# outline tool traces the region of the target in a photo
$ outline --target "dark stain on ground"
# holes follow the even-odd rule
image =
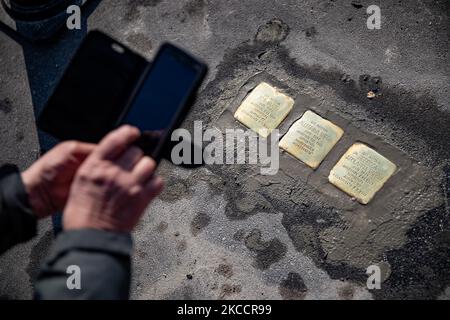
[[[158,233],[162,233],[166,231],[168,227],[168,223],[164,221],[163,221],[159,223],[156,229]]]
[[[187,246],[187,242],[184,240],[180,240],[182,241],[178,241],[176,247],[177,251],[182,252],[186,250]]]
[[[237,231],[236,231],[233,236],[233,239],[237,241],[240,241],[244,239],[245,235],[245,230],[241,229]]]
[[[137,250],[137,255],[139,258],[144,260],[147,259],[148,255],[148,253],[144,251],[140,250]]]
[[[284,300],[303,300],[307,292],[307,288],[300,274],[294,272],[290,272],[287,276],[287,278],[282,281],[279,287],[279,292]]]
[[[362,92],[363,91],[367,92],[371,91],[377,94],[381,94],[381,89],[382,81],[381,77],[373,77],[367,74],[366,74],[359,76],[359,86]]]
[[[153,7],[157,6],[163,0],[128,0],[126,5],[127,9],[125,14],[125,18],[126,20],[131,22],[139,17],[139,8],[142,7],[146,8]]]
[[[241,285],[234,285],[225,283],[225,284],[222,285],[220,289],[220,294],[219,298],[222,299],[228,296],[239,293],[243,290],[242,289]]]
[[[203,13],[207,5],[207,2],[204,0],[192,0],[188,2],[187,2],[184,7],[185,12],[190,16],[195,16]]]
[[[338,294],[341,299],[346,300],[352,300],[354,296],[355,290],[353,285],[349,284],[345,284],[345,285],[339,288],[338,289]]]
[[[233,270],[231,265],[229,264],[219,264],[215,271],[219,274],[225,277],[225,278],[229,278],[233,276]]]
[[[255,40],[260,42],[273,43],[278,43],[282,41],[286,38],[289,33],[289,29],[288,25],[278,18],[274,18],[264,25],[260,26],[255,36]]]
[[[210,223],[211,219],[206,213],[199,212],[196,216],[195,216],[191,222],[191,232],[193,236],[197,236],[202,230],[204,228]]]
[[[233,219],[244,219],[254,214],[261,212],[272,212],[272,206],[262,193],[255,192],[247,194],[244,192],[242,192],[233,199],[233,201],[229,202],[226,208],[226,215]],[[241,189],[241,187],[238,183],[236,186],[237,189]]]
[[[37,276],[42,263],[44,259],[48,254],[50,250],[52,242],[54,238],[52,231],[47,231],[33,247],[31,251],[29,259],[30,259],[28,264],[26,268],[26,271],[30,278],[30,282],[33,284]]]
[[[260,269],[268,269],[272,264],[277,262],[281,260],[285,255],[287,251],[286,245],[282,243],[278,238],[274,238],[269,241],[263,241],[261,238],[261,231],[257,229],[253,229],[246,237],[245,240],[245,244],[248,249],[256,253],[255,262],[255,266]]]
[[[184,286],[176,289],[165,297],[166,300],[190,300],[194,299],[195,295],[194,294],[194,289],[190,286]]]
[[[360,109],[367,111],[368,117],[364,120],[373,123],[384,122],[384,126],[394,130],[397,137],[394,146],[405,152],[415,160],[431,168],[442,165],[442,161],[450,158],[450,115],[439,108],[436,98],[425,92],[419,95],[415,92],[399,87],[390,87],[382,82],[382,78],[363,74],[356,82],[347,75],[343,80],[342,71],[335,69],[325,69],[321,66],[299,65],[286,48],[280,43],[285,36],[271,36],[270,28],[272,21],[259,28],[254,40],[249,40],[226,52],[222,62],[218,67],[215,79],[209,83],[199,96],[198,103],[185,123],[187,128],[195,120],[202,120],[206,123],[214,122],[215,117],[217,98],[222,96],[227,83],[235,83],[235,77],[258,73],[266,69],[267,63],[274,64],[293,79],[307,78],[323,86],[329,86],[338,97]],[[313,259],[318,267],[325,269],[332,279],[350,280],[364,285],[367,279],[365,270],[342,263],[329,263],[318,238],[319,232],[331,226],[342,227],[338,212],[329,215],[328,210],[336,210],[319,199],[311,201],[313,192],[301,181],[291,181],[286,175],[284,185],[276,184],[262,185],[256,192],[255,208],[263,203],[270,202],[271,208],[266,209],[272,213],[283,212],[282,222],[298,251],[304,252]],[[432,245],[426,248],[426,252],[437,257],[427,259],[411,245],[407,245],[399,250],[400,256],[388,260],[393,270],[388,282],[393,289],[374,292],[378,298],[385,296],[437,296],[449,282],[448,273],[448,253],[441,255],[442,247],[436,248]],[[245,164],[231,168],[208,166],[210,170],[221,177],[225,182],[226,188],[211,186],[219,192],[224,192],[228,202],[226,214],[229,219],[245,219],[258,211],[242,212],[236,202],[245,192],[245,183],[240,183],[230,174],[231,170],[244,182],[249,175],[250,169]],[[408,291],[413,285],[395,277],[395,268],[405,271],[413,258],[420,258],[416,266],[430,266],[434,278],[422,275],[418,279],[417,290]],[[264,268],[271,264],[261,262],[267,255],[271,260],[273,255],[259,241],[258,231],[254,231],[246,240],[246,244],[255,252],[259,252],[258,267]],[[442,230],[439,224],[418,222],[417,228],[433,234],[439,234]],[[379,94],[373,99],[367,99],[367,92],[371,90],[376,90]],[[424,239],[414,238],[414,232],[410,238],[411,243],[423,243]],[[234,236],[235,240],[240,240],[243,236],[241,229]],[[293,201],[292,194],[297,192],[300,202]],[[425,142],[421,148],[417,148],[417,139]],[[428,213],[428,219],[437,219],[436,215]],[[444,208],[434,210],[442,214]],[[303,235],[297,230],[307,230]],[[264,37],[274,41],[263,41]],[[305,198],[302,193],[311,194]],[[444,233],[440,239],[446,238]],[[318,223],[319,219],[326,222]],[[272,253],[277,254],[278,248]],[[284,32],[274,32],[279,35]]]
[[[189,18],[193,18],[202,17],[206,14],[207,6],[207,1],[205,0],[191,0],[184,5],[182,12],[177,14],[177,18],[179,19],[181,23],[183,23]]]
[[[351,76],[347,74],[343,74],[340,80],[344,83],[351,84],[355,83],[354,82],[354,81],[351,77]]]
[[[171,175],[165,177],[165,187],[164,192],[159,195],[159,198],[164,201],[173,202],[178,200],[184,198],[192,193],[189,187],[189,183],[184,179],[180,179]]]
[[[311,38],[309,37],[314,37],[317,33],[316,28],[313,26],[308,28],[305,31],[305,33],[306,37]]]
[[[359,9],[360,9],[364,6],[362,5],[360,0],[355,0],[351,2],[351,4],[354,8]]]
[[[7,98],[0,100],[0,111],[6,114],[10,113],[12,109],[11,103],[9,99]]]

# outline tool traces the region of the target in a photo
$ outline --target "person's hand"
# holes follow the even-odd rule
[[[38,218],[43,218],[64,209],[72,181],[76,171],[84,160],[94,149],[95,145],[73,141],[67,141],[59,144],[52,149],[43,156],[29,168],[21,174],[24,185],[27,192],[30,204],[34,212]]]
[[[63,217],[63,226],[65,230],[89,228],[119,232],[129,232],[134,228],[150,201],[162,191],[163,185],[162,179],[154,175],[156,165],[154,160],[144,155],[140,148],[131,145],[140,135],[139,129],[129,126],[122,126],[105,137],[79,168],[74,179]]]

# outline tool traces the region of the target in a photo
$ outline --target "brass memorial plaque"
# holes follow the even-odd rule
[[[262,137],[267,138],[273,129],[277,128],[278,126],[290,112],[294,104],[294,100],[290,97],[280,92],[275,88],[264,82],[262,82],[246,97],[233,116],[243,124],[256,132]]]
[[[306,111],[302,117],[294,123],[284,137],[280,141],[279,146],[290,154],[303,162],[312,168],[316,169],[334,146],[342,136],[344,131],[339,127],[311,111]]]
[[[338,162],[331,171],[328,178],[331,183],[351,196],[356,198],[361,204],[368,204],[376,193],[384,184],[396,170],[396,165],[374,150],[361,143],[357,143],[351,146]]]

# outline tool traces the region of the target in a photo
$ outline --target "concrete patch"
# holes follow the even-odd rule
[[[218,71],[216,79],[205,90],[199,108],[203,112],[194,114],[191,118],[202,119],[212,126],[221,129],[238,126],[231,116],[245,96],[261,81],[273,83],[289,95],[296,96],[293,110],[279,127],[281,134],[308,109],[328,119],[347,132],[315,172],[287,155],[281,154],[280,163],[281,170],[275,177],[260,177],[254,168],[247,166],[210,167],[211,171],[222,177],[226,181],[228,197],[227,214],[231,219],[247,219],[252,215],[240,210],[235,200],[245,191],[253,200],[252,208],[257,207],[260,196],[271,205],[267,212],[284,212],[284,225],[298,251],[309,253],[315,262],[326,269],[332,277],[344,277],[365,283],[365,268],[382,259],[387,250],[404,246],[408,242],[406,232],[413,222],[424,212],[440,205],[443,199],[438,186],[433,180],[432,173],[428,166],[416,161],[397,147],[385,141],[378,130],[376,136],[361,128],[360,124],[348,120],[348,114],[323,103],[308,89],[312,80],[322,95],[330,86],[335,100],[343,98],[364,108],[368,108],[365,87],[359,88],[354,81],[341,82],[337,72],[313,67],[300,66],[290,59],[283,48],[257,42],[246,42],[228,52]],[[326,178],[333,166],[349,147],[356,142],[365,143],[396,163],[399,169],[380,191],[369,205],[363,207],[329,183]],[[374,77],[362,77],[362,82],[368,82],[367,86],[382,93],[383,99],[392,99],[399,94],[382,85],[381,79]],[[444,156],[447,152],[437,146],[432,152]],[[436,124],[443,130],[447,115],[443,115],[442,124]],[[403,141],[399,144],[403,149],[410,141]],[[369,124],[378,120],[374,117],[367,120]],[[259,55],[261,51],[266,52],[262,60]],[[409,130],[409,124],[405,124],[404,130]],[[430,131],[422,131],[425,137]],[[304,233],[306,227],[312,231]],[[377,103],[375,108],[383,107]],[[365,127],[372,128],[372,124]]]
[[[187,181],[196,180],[194,198],[196,205],[209,212],[210,222],[195,238],[191,235],[190,225],[185,223],[195,218],[197,209],[186,205],[192,200],[180,199],[175,202],[167,202],[159,200],[150,206],[143,222],[143,227],[135,232],[136,251],[146,252],[145,259],[135,257],[134,262],[133,297],[138,299],[181,298],[199,299],[208,297],[225,298],[244,298],[253,299],[268,298],[281,299],[280,288],[284,280],[290,279],[287,275],[294,272],[300,274],[308,290],[303,298],[336,297],[340,281],[333,281],[308,258],[295,250],[281,223],[281,215],[256,214],[245,220],[228,220],[225,214],[226,203],[223,191],[219,193],[206,182],[199,182],[196,178],[200,173],[204,176],[211,175],[204,168],[197,172],[193,172],[187,177]],[[283,244],[285,254],[275,262],[263,254],[278,246],[277,242]],[[161,220],[166,221],[169,228],[161,235],[150,231],[160,224]],[[293,280],[283,285],[295,295],[299,283],[296,276]],[[177,238],[185,238],[187,246],[184,252],[177,251]],[[354,298],[370,297],[367,291],[358,288]],[[173,213],[173,206],[186,209]],[[177,176],[180,169],[171,170]],[[258,266],[266,267],[261,273]],[[170,169],[163,164],[161,170]],[[242,236],[233,237],[236,232]],[[187,279],[188,273],[193,278]]]
[[[255,264],[257,268],[261,269],[265,269],[269,268],[272,264],[279,261],[283,258],[286,253],[286,247],[279,239],[275,238],[268,241],[261,241],[261,232],[257,229],[253,229],[250,233],[245,239],[245,244],[249,250],[256,252]]]

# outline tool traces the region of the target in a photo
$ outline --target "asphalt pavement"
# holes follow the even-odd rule
[[[282,134],[307,110],[312,110],[340,125],[347,134],[316,171],[284,153],[280,152],[280,170],[275,176],[262,176],[257,165],[210,165],[195,169],[182,169],[164,161],[158,170],[166,181],[166,190],[149,208],[134,234],[135,242],[132,293],[133,299],[368,299],[405,298],[450,299],[450,252],[449,177],[450,173],[449,36],[449,1],[336,1],[254,0],[241,1],[191,0],[186,1],[148,0],[130,1],[104,0],[83,19],[83,30],[66,31],[55,44],[22,47],[0,33],[0,164],[11,162],[24,169],[54,143],[36,130],[35,120],[87,30],[100,29],[151,60],[161,42],[171,41],[205,60],[211,71],[183,128],[192,129],[193,121],[202,120],[207,128],[243,128],[231,115],[252,88],[262,81],[274,84],[296,100],[295,108],[279,128]],[[327,173],[355,140],[367,143],[394,162],[399,170],[368,205],[361,205],[326,181]],[[32,283],[38,268],[53,241],[51,222],[42,221],[37,239],[13,249],[0,258],[0,299],[26,299],[32,297]],[[381,289],[367,289],[367,267],[374,264],[380,266],[382,273]],[[366,8],[373,3],[381,8],[381,29],[368,30]],[[0,19],[14,27],[13,23],[0,9]],[[375,97],[368,98],[369,91],[375,91]]]

